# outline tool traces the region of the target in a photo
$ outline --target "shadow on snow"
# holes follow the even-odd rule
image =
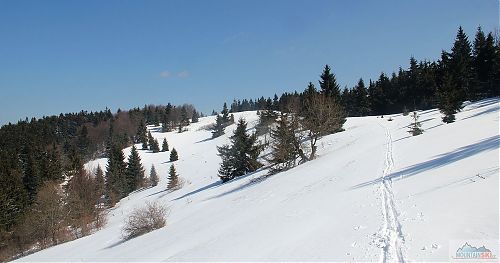
[[[497,149],[499,148],[500,136],[496,135],[473,144],[468,145],[457,149],[453,151],[436,156],[435,158],[421,163],[410,166],[398,172],[393,173],[383,178],[379,178],[353,186],[351,189],[356,189],[377,184],[387,179],[392,180],[397,180],[412,176],[423,172],[441,167],[473,156],[482,152]]]

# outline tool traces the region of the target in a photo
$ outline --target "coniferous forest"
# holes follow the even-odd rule
[[[161,145],[147,134],[146,125],[162,126],[162,131],[174,131],[183,132],[186,126],[204,116],[191,105],[173,106],[169,102],[166,106],[149,105],[113,113],[108,109],[97,112],[82,112],[22,120],[17,123],[1,126],[0,134],[0,260],[22,255],[37,243],[39,249],[84,236],[105,224],[105,210],[130,193],[145,185],[145,171],[138,154],[139,150],[168,151],[169,147],[166,139]],[[231,139],[234,144],[220,147],[219,152],[222,157],[221,180],[226,181],[257,169],[262,165],[257,160],[262,145],[254,145],[259,135],[270,132],[273,152],[268,161],[272,163],[271,172],[277,172],[291,168],[298,159],[299,163],[314,159],[317,140],[325,135],[341,131],[346,117],[390,114],[435,108],[441,110],[443,122],[448,123],[455,121],[454,114],[460,111],[462,103],[500,95],[500,39],[491,32],[483,32],[479,26],[474,37],[469,38],[460,27],[450,50],[442,50],[438,61],[419,61],[411,56],[408,68],[400,68],[395,72],[382,74],[375,80],[359,80],[354,87],[341,87],[336,78],[334,65],[325,65],[319,77],[318,83],[309,83],[302,92],[289,92],[266,98],[235,100],[229,105],[225,104],[213,130],[213,139],[224,134],[224,128],[234,122],[233,112],[259,110],[261,125],[257,127],[256,134],[247,134],[245,120],[237,120],[238,128]],[[84,166],[85,161],[106,156],[109,162],[105,173],[99,168],[95,171],[85,171]],[[141,143],[142,147],[133,149],[126,163],[122,148]],[[312,152],[307,154],[298,146],[298,141],[308,140]],[[295,137],[299,125],[309,132],[305,137]],[[252,157],[247,160],[232,160],[243,152]],[[270,131],[267,123],[277,121],[277,128]],[[177,151],[172,149],[171,161],[178,160]],[[151,169],[154,180],[153,185],[157,184],[156,170]],[[173,164],[171,176],[177,176]],[[308,121],[303,122],[295,116],[300,116]],[[417,127],[417,117],[415,112],[415,127]]]

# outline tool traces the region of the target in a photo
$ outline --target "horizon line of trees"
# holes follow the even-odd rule
[[[410,57],[408,69],[399,68],[397,72],[390,74],[382,72],[376,80],[369,80],[367,84],[361,77],[352,88],[345,87],[342,89],[336,81],[333,93],[340,102],[348,117],[393,114],[406,111],[425,110],[438,107],[446,117],[443,121],[447,122],[453,120],[451,116],[460,109],[461,102],[467,100],[474,101],[489,97],[500,96],[500,39],[491,32],[485,33],[478,27],[472,44],[460,26],[450,52],[441,50],[441,58],[436,61],[417,61],[414,57]],[[238,112],[252,110],[267,110],[284,111],[291,100],[303,100],[303,94],[296,92],[285,92],[279,96],[275,94],[273,99],[261,97],[257,99],[234,100],[230,107],[230,112]],[[325,65],[324,72],[331,72],[330,65]]]

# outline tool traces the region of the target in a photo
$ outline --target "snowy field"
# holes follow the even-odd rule
[[[109,213],[108,224],[101,230],[92,235],[47,249],[20,259],[20,261],[449,261],[450,240],[498,239],[499,227],[499,99],[490,99],[467,105],[457,116],[457,122],[443,125],[438,109],[419,112],[424,131],[422,135],[413,138],[407,131],[412,118],[399,114],[391,116],[348,118],[343,132],[325,137],[319,142],[318,158],[295,168],[260,181],[252,180],[266,174],[265,169],[222,185],[217,175],[220,159],[215,148],[228,142],[235,125],[226,128],[226,135],[212,140],[211,133],[201,128],[214,122],[214,117],[201,118],[200,122],[189,126],[189,131],[179,134],[175,132],[160,133],[150,126],[153,136],[161,142],[166,136],[171,150],[174,146],[180,155],[175,164],[178,174],[187,181],[183,188],[174,192],[166,191],[170,152],[158,153],[139,151],[148,176],[152,164],[156,166],[160,179],[158,186],[135,192],[118,203]],[[127,241],[122,241],[121,230],[124,220],[132,209],[143,205],[147,201],[158,201],[171,207],[166,227]],[[235,119],[245,117],[251,129],[259,120],[255,112],[235,113]],[[100,164],[105,169],[106,159],[99,159],[85,165],[89,170]],[[123,151],[128,155],[130,147]]]

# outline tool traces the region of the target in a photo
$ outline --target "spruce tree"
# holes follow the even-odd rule
[[[151,143],[150,147],[153,153],[156,153],[160,151],[159,144],[157,140],[155,139],[152,140],[152,145]]]
[[[337,100],[341,99],[340,98],[340,87],[336,80],[336,79],[335,75],[331,72],[331,67],[330,69],[329,65],[325,65],[325,67],[321,75],[320,76],[321,80],[319,81],[321,89],[321,93],[332,97]]]
[[[229,112],[227,107],[227,103],[224,103],[223,108],[221,112],[222,116],[222,122],[225,124],[229,122],[230,122],[229,116]]]
[[[471,46],[468,38],[461,27],[459,27],[449,60],[449,65],[448,63],[447,68],[451,74],[452,80],[457,89],[459,98],[462,101],[466,99],[473,99],[472,82],[473,78],[472,61],[472,57]]]
[[[438,91],[438,107],[444,115],[442,119],[444,123],[451,123],[455,121],[455,114],[461,109],[462,101],[463,96],[450,75],[446,73],[444,77],[443,82]]]
[[[200,115],[199,114],[196,110],[193,110],[193,112],[191,122],[193,123],[197,123],[199,120]]]
[[[225,145],[221,147],[217,147],[219,155],[222,159],[222,163],[219,172],[219,176],[223,182],[230,180],[234,178],[256,170],[263,165],[256,160],[262,150],[262,146],[257,143],[257,137],[255,133],[250,135],[246,133],[247,122],[243,119],[240,119],[235,130],[233,135],[230,137],[231,145]]]
[[[151,133],[151,132],[148,131],[148,134],[147,138],[149,146],[149,148],[151,151],[154,144],[154,139]]]
[[[165,137],[162,144],[162,152],[169,151],[169,146],[167,141]]]
[[[296,161],[299,155],[298,149],[296,147],[297,143],[297,139],[295,135],[295,128],[289,118],[289,115],[285,113],[281,113],[280,118],[278,119],[276,128],[271,130],[271,137],[272,141],[271,145],[272,151],[270,157],[268,160],[271,164],[270,174],[277,173],[284,170],[290,169],[296,165]]]
[[[146,127],[145,123],[143,119],[142,118],[137,129],[136,136],[136,143],[141,143],[143,144],[143,149],[147,149],[147,139]],[[144,145],[145,145],[146,145],[145,148]]]
[[[126,179],[125,172],[126,174],[126,165],[124,161],[125,158],[121,149],[115,145],[112,145],[108,154],[108,161],[106,169],[106,197],[108,204],[113,205],[117,200],[122,198],[126,196],[127,189],[128,185]]]
[[[18,165],[14,164],[15,167],[11,167],[7,162],[1,162],[7,160],[8,156],[0,156],[0,212],[0,232],[9,230],[22,215],[28,203],[28,196],[27,189],[23,184],[22,171]]]
[[[174,165],[173,164],[170,166],[169,173],[169,178],[168,176],[169,181],[168,186],[167,185],[168,190],[176,190],[180,187],[179,178]]]
[[[181,120],[182,126],[186,126],[189,125],[189,120],[187,110],[188,109],[184,106],[182,106],[181,109]]]
[[[216,123],[212,129],[212,138],[216,138],[219,137],[224,134],[224,130],[225,126],[223,119],[220,115],[217,115],[216,119]]]
[[[493,70],[491,79],[492,83],[491,87],[492,93],[495,96],[500,96],[500,36],[497,36],[496,40],[495,41],[496,45],[495,46],[495,56]]]
[[[126,170],[127,191],[126,189],[127,194],[134,191],[142,186],[144,179],[144,169],[141,163],[141,159],[135,146],[132,146],[131,152],[128,158],[128,162]]]
[[[146,130],[146,124],[144,121],[144,119],[141,119],[141,122],[139,122],[139,126],[137,127],[137,131],[135,136],[136,138],[136,143],[142,143],[146,142],[147,137]]]
[[[494,38],[490,32],[486,38],[480,26],[477,31],[476,36],[474,41],[473,56],[473,60],[475,80],[474,85],[475,98],[478,99],[496,95],[493,86],[493,79],[494,71],[495,55]]]
[[[365,86],[363,79],[359,79],[358,83],[355,87],[353,91],[354,92],[353,97],[355,98],[353,98],[355,105],[356,110],[355,112],[355,116],[367,116],[370,112],[370,106],[369,102],[368,91],[366,87]]]
[[[170,162],[173,162],[178,160],[178,154],[175,148],[173,148],[170,154]]]
[[[415,111],[414,111],[411,117],[412,117],[413,121],[411,125],[410,124],[410,129],[408,132],[413,135],[411,136],[416,136],[422,134],[423,132],[420,121],[418,120],[419,118],[418,113]]]
[[[41,181],[51,180],[60,181],[63,179],[63,168],[61,162],[59,153],[54,143],[53,146],[43,153],[39,160],[40,164],[40,177]]]
[[[66,169],[67,169],[67,176],[70,177],[80,173],[80,172],[83,168],[83,162],[80,155],[75,147],[71,147],[71,149],[68,158],[68,165]]]
[[[151,166],[151,167],[149,179],[150,179],[151,186],[153,187],[157,185],[159,181],[159,179],[154,165]]]
[[[100,166],[101,165],[98,165],[95,174],[95,191],[101,198],[105,193],[105,185],[104,174]]]

